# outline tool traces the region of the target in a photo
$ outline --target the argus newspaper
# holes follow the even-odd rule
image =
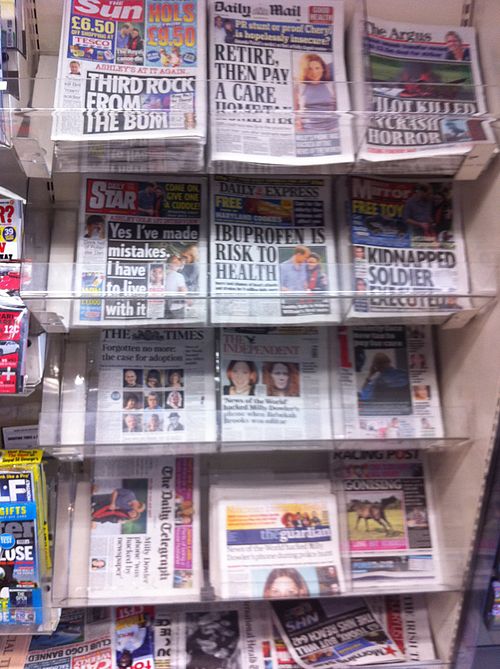
[[[89,565],[89,596],[94,599],[129,599],[134,596],[157,598],[164,601],[199,598],[201,579],[200,518],[198,468],[196,460],[191,457],[164,456],[159,459],[142,456],[133,458],[96,459],[90,508],[91,526]]]
[[[424,438],[443,437],[443,430],[439,392],[436,374],[430,326],[420,325],[410,326],[393,325],[387,326],[340,327],[338,331],[339,341],[339,368],[344,426],[343,436],[347,438],[398,439],[419,437]]]
[[[113,139],[156,138],[205,140],[206,130],[205,5],[197,0],[182,2],[159,2],[155,0],[65,0],[55,101],[55,113],[52,138],[56,140],[80,141]]]
[[[74,324],[106,324],[121,325],[144,322],[181,323],[204,322],[206,318],[206,267],[207,246],[203,212],[205,208],[206,182],[202,179],[172,177],[167,180],[137,181],[134,177],[90,177],[83,180],[77,251],[76,292],[87,297],[75,302]]]
[[[331,182],[328,178],[288,179],[245,178],[216,176],[211,181],[211,236],[210,240],[211,268],[212,322],[240,324],[255,323],[293,323],[336,322],[339,318],[337,302],[329,298],[329,294],[337,289],[335,246],[332,221],[332,201]]]
[[[215,441],[216,434],[213,332],[208,329],[115,330],[106,330],[102,332],[97,387],[97,401],[94,406],[89,398],[87,406],[87,440],[97,443]]]
[[[228,441],[283,440],[307,440],[331,438],[332,432],[328,364],[327,338],[324,328],[304,327],[300,328],[288,328],[222,329],[220,336],[220,356],[221,376],[220,391],[222,439]]]
[[[353,157],[350,122],[347,114],[349,103],[343,54],[343,2],[336,0],[325,0],[319,4],[300,1],[293,5],[261,3],[257,0],[237,3],[209,0],[210,57],[211,157],[213,161],[238,161],[287,165],[310,165],[352,161]]]

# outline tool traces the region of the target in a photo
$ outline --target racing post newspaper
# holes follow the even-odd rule
[[[286,179],[245,178],[216,176],[211,181],[211,235],[210,239],[211,269],[212,322],[244,325],[250,323],[295,323],[336,322],[339,318],[339,310],[335,300],[328,296],[337,289],[335,245],[332,222],[331,182],[328,178]]]
[[[332,436],[327,340],[324,328],[304,327],[300,328],[288,328],[221,329],[220,338],[220,391],[222,440],[229,441],[282,440],[281,441],[327,439]]]
[[[202,179],[178,178],[173,177],[168,180],[140,181],[125,177],[115,179],[91,177],[83,180],[77,251],[76,290],[83,298],[75,303],[73,322],[78,325],[98,324],[127,325],[136,323],[202,323],[206,321],[206,271],[207,243],[202,212],[205,208],[206,182]]]
[[[249,0],[245,3],[229,3],[218,0],[210,0],[210,92],[212,144],[211,161],[238,161],[275,164],[290,166],[313,165],[353,161],[353,156],[348,97],[343,50],[343,2],[336,0],[323,0],[319,5],[301,1],[293,5],[261,3],[257,0]]]
[[[418,450],[390,450],[386,451],[353,451],[337,452],[332,455],[334,473],[339,480],[344,494],[344,502],[347,518],[352,579],[354,587],[364,588],[368,585],[387,585],[388,581],[405,580],[413,583],[417,579],[435,583],[440,581],[440,571],[432,504],[423,460]]]
[[[475,142],[492,141],[492,133],[485,118],[486,110],[482,87],[474,27],[452,27],[405,23],[359,16],[351,39],[354,79],[357,83],[354,88],[355,108],[369,113],[366,122],[362,124],[363,141],[358,158],[374,161],[467,153]]]
[[[399,439],[412,438],[438,438],[444,436],[430,325],[406,326],[395,325],[388,326],[340,327],[338,332],[339,340],[339,368],[344,426],[344,433],[337,435],[347,438]]]
[[[347,222],[343,229],[344,239],[340,246],[345,265],[354,268],[345,288],[355,290],[357,295],[348,314],[348,320],[358,320],[378,314],[391,317],[419,317],[435,314],[453,313],[470,306],[470,299],[456,296],[468,293],[469,285],[461,221],[456,189],[450,180],[432,181],[394,181],[353,177],[348,182]],[[379,293],[371,298],[370,293]]]
[[[200,598],[201,576],[200,517],[198,467],[195,458],[167,456],[153,458],[142,455],[135,458],[96,459],[95,464],[90,513],[91,524],[89,564],[89,597],[94,600],[107,599],[129,603],[130,597],[157,598],[163,601]]]
[[[213,332],[209,329],[185,329],[131,330],[115,329],[102,332],[97,393],[89,393],[87,404],[87,441],[99,443],[215,441],[216,431]]]

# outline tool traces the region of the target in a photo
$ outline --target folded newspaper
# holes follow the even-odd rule
[[[353,161],[353,150],[349,114],[349,102],[343,53],[343,2],[339,0],[325,0],[320,6],[301,2],[294,5],[261,3],[257,0],[250,0],[244,4],[209,0],[210,40],[211,161],[238,161],[292,166],[313,165]]]

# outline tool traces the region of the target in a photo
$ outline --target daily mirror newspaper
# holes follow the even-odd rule
[[[87,403],[87,441],[101,443],[215,441],[216,433],[213,332],[209,329],[114,330],[104,330],[101,337],[101,352],[98,369],[97,393],[90,393]]]
[[[348,438],[398,439],[405,438],[436,438],[444,435],[430,326],[420,325],[410,326],[392,325],[386,326],[340,327],[338,331],[339,343],[339,368],[344,427],[343,437]]]
[[[145,138],[170,139],[188,138],[204,142],[206,134],[205,4],[200,0],[191,0],[182,3],[160,2],[153,0],[65,0],[59,60],[52,139],[75,141]]]
[[[332,434],[330,392],[329,387],[327,337],[324,328],[304,327],[289,328],[222,329],[220,335],[220,394],[222,437],[224,441],[293,440],[329,439]]]
[[[201,567],[199,486],[197,461],[191,457],[164,456],[153,458],[142,455],[135,458],[100,458],[95,461],[90,510],[91,526],[89,563],[89,597],[93,599],[109,599],[129,602],[132,596],[165,600],[199,599],[202,578]]]
[[[289,178],[275,179],[214,176],[211,182],[211,229],[210,242],[211,270],[212,322],[244,325],[250,323],[295,323],[336,322],[339,318],[337,301],[328,296],[337,289],[335,246],[332,219],[332,200],[331,181],[327,178]]]
[[[341,0],[325,0],[319,4],[310,4],[301,0],[294,5],[261,3],[257,0],[249,0],[245,3],[228,3],[218,0],[210,0],[210,100],[212,137],[211,154],[212,161],[238,161],[301,166],[353,161],[353,153],[349,115],[349,102],[343,51],[343,4]]]
[[[207,185],[204,179],[170,177],[168,180],[138,181],[135,177],[87,177],[82,182],[80,221],[77,246],[76,293],[86,297],[75,302],[73,321],[76,325],[100,324],[125,325],[137,323],[202,323],[206,321],[206,278],[207,246],[204,214]]]

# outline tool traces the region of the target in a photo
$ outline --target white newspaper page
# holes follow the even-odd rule
[[[89,598],[94,599],[110,599],[133,603],[134,597],[180,600],[199,597],[201,581],[200,552],[198,467],[195,458],[166,456],[159,458],[142,456],[135,458],[96,459],[95,464],[91,504],[91,531],[89,565]]]
[[[208,329],[176,330],[116,330],[103,330],[101,341],[101,351],[96,406],[90,398],[87,404],[87,440],[102,443],[215,441],[216,431],[213,331]]]
[[[261,3],[257,0],[250,0],[244,4],[210,0],[210,100],[212,131],[211,157],[213,161],[238,161],[287,165],[313,165],[353,161],[353,151],[349,116],[345,113],[349,108],[343,49],[343,3],[339,0],[324,0],[319,5],[301,1],[294,5]]]
[[[220,396],[222,431],[222,439],[226,441],[299,440],[330,439],[332,434],[328,366],[327,335],[324,328],[304,327],[295,328],[222,329],[220,337],[220,359],[221,373]]]
[[[438,438],[444,436],[441,409],[430,326],[420,325],[410,326],[390,325],[383,326],[343,327],[338,328],[339,344],[339,363],[345,438],[401,439],[408,438]]]
[[[213,323],[244,325],[250,323],[266,324],[336,322],[340,320],[338,300],[328,297],[337,291],[336,256],[333,228],[332,195],[331,182],[329,178],[290,178],[276,179],[215,176],[211,182],[211,231],[210,235],[212,318]]]
[[[77,325],[124,325],[146,323],[206,323],[206,279],[207,245],[204,213],[206,206],[207,183],[204,179],[186,178],[174,178],[146,181],[120,176],[119,178],[91,177],[83,179],[77,249],[75,292],[87,298],[76,301],[74,306],[73,323]]]

